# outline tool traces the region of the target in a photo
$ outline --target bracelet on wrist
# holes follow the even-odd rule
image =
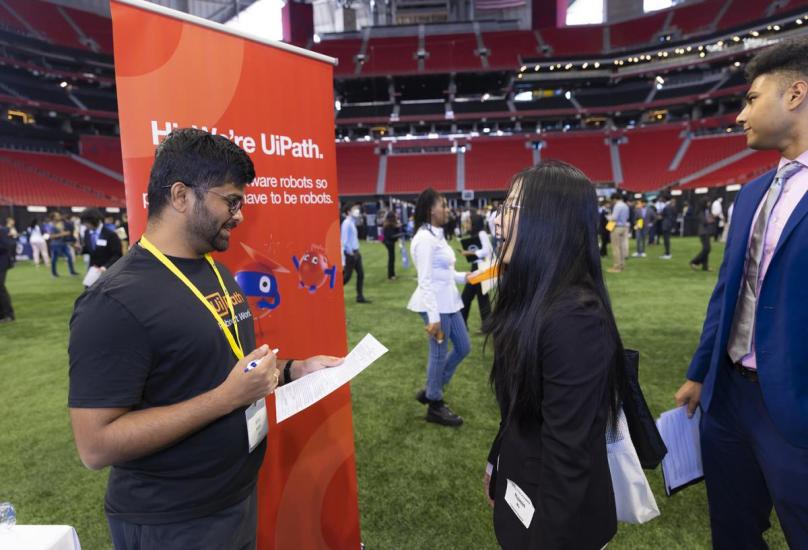
[[[283,383],[286,384],[290,383],[292,381],[291,374],[291,368],[294,361],[293,359],[289,359],[286,364],[283,371]]]

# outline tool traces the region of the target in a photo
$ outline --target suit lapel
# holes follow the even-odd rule
[[[795,228],[808,213],[808,193],[806,193],[799,202],[789,218],[778,241],[774,252],[772,258],[776,257],[786,241]]]

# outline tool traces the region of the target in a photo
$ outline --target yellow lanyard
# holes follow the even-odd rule
[[[244,354],[239,337],[235,314],[235,310],[229,294],[212,257],[208,253],[204,256],[213,270],[221,287],[231,316],[231,320],[235,331],[235,339],[230,331],[216,310],[193,283],[177,268],[175,264],[160,251],[143,235],[140,240],[140,246],[149,252],[187,286],[191,291],[208,310],[213,316],[219,325],[236,357],[240,360],[244,358]]]

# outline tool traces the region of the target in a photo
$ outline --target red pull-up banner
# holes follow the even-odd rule
[[[111,4],[120,128],[130,232],[134,243],[145,229],[147,184],[156,146],[173,128],[194,126],[228,137],[251,155],[258,176],[245,190],[244,221],[231,237],[230,249],[218,257],[236,276],[251,306],[258,343],[281,349],[280,356],[301,358],[316,354],[345,355],[346,339],[340,261],[340,237],[333,116],[332,59],[287,45],[241,34],[217,24],[139,0],[113,0]],[[350,391],[345,386],[312,407],[276,425],[273,398],[267,401],[270,424],[267,451],[259,481],[259,549],[358,549],[360,542]]]

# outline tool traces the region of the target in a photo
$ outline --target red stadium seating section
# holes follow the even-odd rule
[[[729,165],[691,181],[680,187],[684,189],[690,189],[702,187],[711,187],[745,183],[775,167],[779,160],[779,153],[772,151],[757,151]]]
[[[80,42],[78,36],[59,11],[57,5],[37,0],[5,0],[15,11],[52,42],[73,48],[85,48]],[[106,24],[109,25],[109,19]]]
[[[667,17],[667,12],[661,12],[652,15],[619,23],[615,24],[610,27],[610,41],[612,49],[621,49],[631,47],[636,47],[649,44],[657,33],[662,30],[665,21]]]
[[[489,50],[488,63],[491,68],[512,68],[520,66],[522,57],[536,57],[540,55],[535,35],[529,31],[509,31],[505,32],[490,32],[482,34],[484,46]]]
[[[125,195],[123,183],[94,170],[67,156],[59,155],[48,155],[36,153],[8,152],[3,152],[3,156],[15,159],[44,173],[72,182],[77,185],[90,188],[105,195],[123,200]]]
[[[65,155],[35,153],[1,150],[0,156],[0,200],[12,204],[30,204],[49,206],[124,206],[124,187],[122,183],[93,170]]]
[[[548,135],[541,138],[547,143],[541,152],[541,158],[561,160],[572,164],[580,169],[594,182],[612,182],[613,178],[609,148],[605,142],[605,135],[601,132],[571,132],[573,133],[553,134]]]
[[[730,29],[742,25],[747,22],[764,16],[767,9],[772,2],[769,0],[733,0],[729,8],[719,22],[718,26],[722,29]]]
[[[360,45],[360,40],[330,40],[313,45],[312,50],[338,59],[339,63],[334,70],[335,75],[340,76],[345,76],[353,74],[355,70],[355,66],[354,57],[359,53]]]
[[[93,39],[99,46],[103,52],[112,53],[113,49],[113,42],[112,29],[108,19],[99,16],[91,13],[76,9],[68,8],[63,8],[68,15],[82,31],[87,36]]]
[[[708,31],[726,0],[705,0],[699,3],[691,4],[673,10],[674,14],[670,25],[679,29],[685,35]]]
[[[551,46],[553,50],[551,56],[555,57],[564,56],[575,56],[590,52],[600,52],[603,47],[603,26],[586,26],[584,27],[551,28],[541,29],[540,31],[543,42]]]
[[[24,25],[11,13],[9,12],[3,4],[0,4],[0,25],[9,29],[20,32],[26,33],[28,32]]]
[[[671,182],[671,173],[668,169],[682,143],[681,135],[685,129],[679,125],[662,128],[645,128],[625,131],[624,136],[627,141],[619,146],[624,181],[624,185],[634,191],[645,191],[656,190],[663,187]]]
[[[425,48],[428,53],[428,57],[425,62],[425,70],[429,72],[446,72],[481,69],[481,58],[474,53],[478,48],[476,37],[470,33],[461,35],[441,35],[425,37]]]
[[[366,51],[367,60],[363,66],[362,74],[392,74],[413,73],[417,72],[418,66],[415,55],[417,50],[418,40],[414,35],[409,37],[381,38],[370,40]]]
[[[372,144],[338,144],[337,149],[338,188],[340,195],[375,195],[378,175],[379,157],[374,151],[376,145]]]
[[[533,164],[532,150],[526,146],[527,140],[524,136],[516,138],[507,138],[475,139],[465,154],[465,188],[473,190],[504,190],[509,186],[511,176]]]
[[[89,160],[116,172],[120,174],[123,174],[122,155],[120,142],[119,138],[103,136],[82,136],[80,142],[80,152],[81,156]]]
[[[72,48],[83,49],[90,49],[87,45],[82,43],[80,37],[60,11],[61,10],[81,29],[82,33],[95,41],[103,52],[112,53],[112,31],[110,19],[95,14],[72,8],[59,6],[40,0],[4,0],[8,5],[21,17],[48,40],[53,43]],[[0,4],[0,22],[14,29],[27,33],[27,29]]]
[[[417,155],[392,155],[387,158],[386,192],[390,194],[417,194],[426,188],[431,187],[437,190],[450,192],[456,190],[457,164],[456,154],[419,154]]]

